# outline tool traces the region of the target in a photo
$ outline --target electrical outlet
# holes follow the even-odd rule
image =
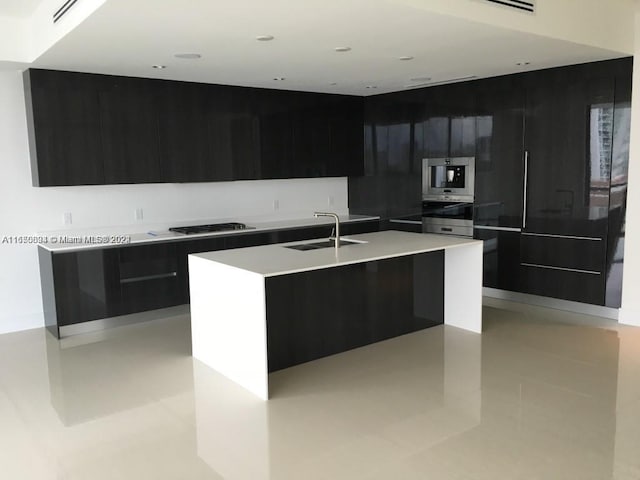
[[[72,213],[70,212],[65,212],[63,216],[63,221],[64,225],[71,225],[72,223]]]
[[[332,196],[328,196],[327,201],[328,206],[333,206],[334,204],[334,197]]]
[[[143,209],[141,208],[136,208],[135,211],[134,216],[135,214],[135,220],[140,221],[144,220],[143,219]]]
[[[273,199],[273,207],[274,211],[275,211],[279,210],[279,200],[275,199],[274,201]]]

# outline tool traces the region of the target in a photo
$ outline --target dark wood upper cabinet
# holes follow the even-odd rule
[[[170,182],[195,182],[359,175],[363,169],[362,134],[362,98],[348,96],[214,85],[66,72],[31,70],[24,73],[30,128],[34,186]]]
[[[329,150],[326,154],[329,161],[321,163],[328,168],[326,175],[333,176],[356,176],[364,174],[364,162],[363,158],[364,144],[364,100],[356,97],[337,97],[329,108],[328,117]],[[326,151],[324,140],[321,149],[324,155]],[[322,157],[317,160],[322,161]]]
[[[158,120],[158,102],[160,91],[158,82],[144,79],[106,76],[100,80],[101,87],[99,95],[102,144],[104,159],[105,183],[109,184],[128,183],[152,183],[161,181],[160,166],[160,154]]]
[[[425,90],[423,94],[423,108],[419,120],[419,125],[422,129],[424,158],[455,157],[464,157],[475,156],[476,142],[476,100],[474,84],[463,83],[451,85],[435,87]]]
[[[256,93],[255,100],[260,112],[259,117],[260,151],[260,159],[261,177],[267,179],[290,178],[293,172],[293,136],[294,114],[292,110],[295,106],[293,99],[287,92],[271,92],[265,91]]]
[[[105,184],[99,98],[97,86],[99,76],[87,74],[69,74],[44,70],[31,69],[26,71],[24,75],[33,182],[34,186],[56,186]]]
[[[178,82],[162,82],[159,88],[158,108],[159,147],[161,179],[166,182],[185,182],[212,181],[216,180],[215,171],[215,161],[211,146],[208,110],[209,97],[205,87],[199,84]],[[225,132],[224,127],[220,125],[221,137]],[[233,178],[230,171],[225,179]],[[229,153],[222,151],[223,155]]]

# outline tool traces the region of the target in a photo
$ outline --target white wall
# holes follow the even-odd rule
[[[622,306],[619,317],[620,323],[640,326],[640,60],[640,4],[635,15],[635,28],[636,36],[635,43],[636,59],[634,63],[631,128],[629,169],[628,173],[629,185],[627,204],[625,241]]]
[[[13,17],[0,16],[0,66],[5,62],[27,62],[29,54],[27,44],[24,40],[27,34],[27,21],[22,19],[13,18]]]
[[[342,213],[347,213],[347,179],[342,178],[232,182],[197,184],[167,184],[42,188],[32,187],[30,169],[22,73],[15,71],[0,72],[0,333],[39,327],[43,325],[37,247],[2,243],[3,237],[29,235],[38,232],[86,229],[97,227],[109,227],[112,232],[141,232],[185,221],[226,219],[256,216],[279,218],[310,216],[315,209],[328,209]],[[136,208],[143,208],[144,220],[136,223],[134,213]],[[71,212],[73,223],[70,227],[63,224],[64,212]],[[273,200],[279,201],[279,211],[274,211]],[[333,197],[333,205],[328,208],[328,197]]]

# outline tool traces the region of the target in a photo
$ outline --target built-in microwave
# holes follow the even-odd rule
[[[448,200],[469,201],[473,202],[475,179],[475,157],[454,157],[452,158],[427,158],[423,159],[422,170],[422,192],[423,200]]]

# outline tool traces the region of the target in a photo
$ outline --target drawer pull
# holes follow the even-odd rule
[[[576,269],[561,267],[547,265],[535,264],[525,263],[521,263],[521,266],[556,270],[587,274],[596,275],[601,275],[601,272],[596,271]]]
[[[474,229],[480,230],[495,231],[516,232],[521,232],[521,228],[508,227],[490,226],[478,225],[474,225]]]
[[[159,274],[143,276],[120,279],[120,284],[125,284],[145,281],[152,280],[167,278],[177,277],[177,272],[171,272],[167,273]]]
[[[564,239],[581,240],[598,241],[602,241],[602,238],[596,237],[573,236],[569,235],[550,234],[540,233],[523,232],[522,235],[526,236],[541,237],[555,238]]]

